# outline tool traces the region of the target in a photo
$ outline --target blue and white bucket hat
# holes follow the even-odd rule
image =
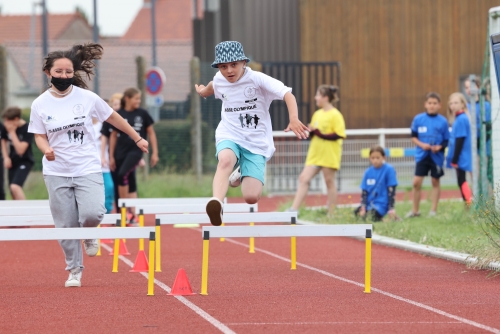
[[[239,42],[235,41],[225,41],[216,45],[215,50],[215,61],[210,65],[214,68],[218,68],[218,64],[239,61],[244,60],[248,63],[250,59],[246,57],[243,50],[243,46]]]

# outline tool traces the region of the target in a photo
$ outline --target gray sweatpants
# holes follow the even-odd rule
[[[79,177],[65,177],[48,175],[44,175],[45,183],[48,191],[50,208],[56,228],[69,228],[92,227],[98,226],[104,217],[106,210],[104,204],[104,185],[102,173],[94,173]],[[66,263],[66,270],[70,270],[79,267],[83,269],[83,254],[82,245],[80,240],[58,240],[61,246],[65,255]]]

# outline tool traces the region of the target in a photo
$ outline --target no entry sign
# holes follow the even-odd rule
[[[165,76],[163,72],[160,68],[156,67],[153,67],[146,72],[146,89],[149,95],[156,95],[161,93],[165,82]]]

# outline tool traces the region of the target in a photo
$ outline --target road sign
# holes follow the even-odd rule
[[[162,95],[147,95],[146,98],[146,105],[153,107],[160,107],[163,105],[164,101],[164,99]]]
[[[152,95],[156,95],[161,94],[165,81],[165,76],[163,71],[158,67],[153,67],[146,72],[146,90],[148,94]]]

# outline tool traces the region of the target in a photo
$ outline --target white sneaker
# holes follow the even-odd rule
[[[81,287],[81,282],[82,272],[81,268],[75,268],[71,270],[70,271],[69,276],[66,282],[65,283],[65,287]]]
[[[238,168],[233,171],[229,178],[229,185],[232,187],[237,187],[241,185],[241,174],[240,165]]]
[[[209,217],[212,225],[216,226],[220,226],[222,224],[223,208],[223,204],[218,198],[214,197],[212,197],[208,202],[206,206],[206,210],[207,214]]]
[[[86,254],[91,257],[96,256],[96,255],[98,251],[98,243],[97,239],[84,239],[83,242]]]
[[[433,217],[437,215],[438,214],[434,211],[430,211],[429,213],[429,217]]]

